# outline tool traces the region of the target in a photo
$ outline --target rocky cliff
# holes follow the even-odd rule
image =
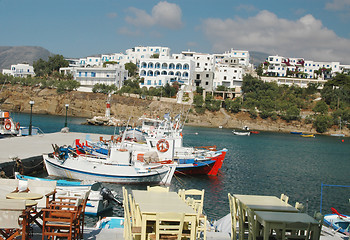
[[[205,113],[200,115],[191,110],[189,105],[185,105],[156,100],[154,101],[141,99],[136,97],[132,97],[112,95],[110,102],[111,104],[111,116],[126,121],[132,116],[131,123],[135,123],[139,117],[145,114],[154,117],[158,116],[162,117],[166,113],[170,112],[172,117],[181,112],[185,113],[189,112],[186,124],[194,126],[215,127],[221,126],[225,128],[240,129],[246,125],[251,129],[266,131],[284,132],[297,131],[301,131],[307,133],[316,133],[311,124],[304,124],[298,121],[288,123],[282,120],[272,121],[271,119],[265,120],[259,118],[255,119],[251,119],[247,113],[230,114],[223,110],[214,113],[206,111]],[[65,115],[65,104],[69,103],[68,115],[73,116],[91,118],[94,116],[104,116],[105,112],[107,96],[104,94],[90,93],[74,91],[59,95],[57,94],[55,89],[44,89],[18,86],[5,85],[3,89],[0,93],[0,108],[4,110],[30,113],[30,108],[29,101],[34,99],[35,103],[32,113],[58,115]],[[349,136],[350,133],[348,129],[344,129],[343,133]],[[329,134],[333,133],[338,129],[333,129],[326,133]]]

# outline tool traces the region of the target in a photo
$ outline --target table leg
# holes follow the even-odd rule
[[[265,240],[269,240],[270,228],[270,226],[267,222],[264,227],[264,231],[263,232],[264,234],[263,239]]]
[[[196,220],[196,216],[192,216],[191,219],[191,240],[196,240],[196,226],[197,228],[196,224],[197,224]]]
[[[142,215],[141,218],[142,218],[141,225],[141,240],[146,240],[146,234],[147,236],[146,232],[147,216],[148,215]]]

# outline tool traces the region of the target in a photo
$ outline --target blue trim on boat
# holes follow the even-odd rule
[[[22,175],[21,174],[17,174],[16,177],[17,178],[20,180],[22,180],[27,181],[28,179],[42,181],[55,181],[57,182],[57,186],[92,186],[92,184],[81,184],[81,182],[74,181],[70,181],[61,179],[56,180],[54,179],[48,179],[35,177]]]

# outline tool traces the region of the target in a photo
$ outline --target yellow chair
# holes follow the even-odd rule
[[[249,234],[248,227],[248,222],[246,217],[246,213],[244,209],[243,204],[239,201],[238,200],[236,201],[237,205],[238,216],[239,226],[239,238],[243,240],[246,237],[243,237],[247,234]]]
[[[141,226],[141,214],[139,208],[139,206],[137,206],[134,199],[130,193],[129,195],[129,201],[130,213],[133,225],[134,226]]]
[[[257,232],[257,222],[254,215],[253,211],[251,209],[247,209],[248,227],[248,240],[256,240],[257,238],[258,233]]]
[[[189,203],[187,204],[193,208],[195,208],[195,204],[199,203],[200,205],[200,210],[203,211],[204,197],[204,189],[202,190],[194,189],[190,189],[188,190],[184,190],[183,193],[183,200],[184,200]],[[186,199],[188,199],[191,201],[186,201]]]
[[[152,240],[171,239],[175,239],[180,240],[184,238],[189,238],[189,234],[184,234],[183,231],[185,213],[156,213],[156,226],[155,233],[149,234],[149,238]]]
[[[229,204],[230,208],[232,228],[231,231],[231,240],[237,240],[237,228],[238,214],[238,210],[236,200],[235,196],[234,198],[229,192],[228,194]]]
[[[282,201],[286,203],[288,203],[289,197],[286,195],[282,193],[280,198],[281,200]]]
[[[197,238],[200,239],[201,235],[202,231],[203,233],[203,239],[206,240],[207,222],[207,216],[202,213],[201,207],[199,203],[198,202],[195,206],[195,210],[197,213],[197,221],[196,226]]]
[[[124,239],[126,240],[130,240],[134,239],[135,236],[141,236],[141,227],[138,227],[134,226],[134,222],[132,222],[130,211],[130,207],[128,199],[128,193],[124,186],[123,189],[123,196],[125,196],[123,200],[124,214]]]
[[[295,203],[295,208],[300,212],[304,212],[305,210],[305,208],[303,204],[298,202]]]
[[[155,186],[153,187],[147,186],[147,191],[162,192],[169,192],[169,187]]]

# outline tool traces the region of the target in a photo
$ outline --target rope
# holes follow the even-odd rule
[[[30,167],[24,166],[22,163],[23,168],[29,169],[38,167],[40,165],[45,161],[42,161],[44,160],[40,161],[37,165]]]

